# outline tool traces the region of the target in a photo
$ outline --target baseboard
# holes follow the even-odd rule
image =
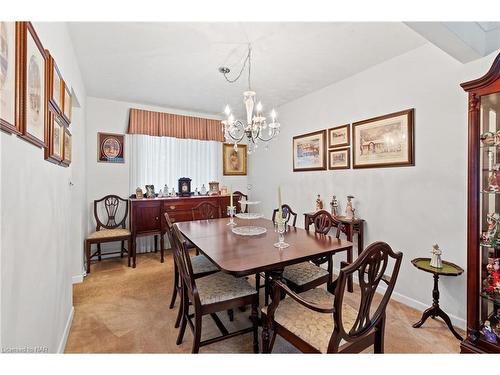
[[[84,278],[84,277],[83,273],[82,275],[76,275],[72,277],[72,284],[75,284],[82,283]]]
[[[429,305],[420,301],[416,300],[412,298],[395,291],[393,291],[391,298],[405,305],[413,308],[422,312],[429,307]],[[466,330],[466,323],[465,319],[456,316],[451,314],[448,314],[452,323],[452,325],[462,330]],[[386,291],[386,285],[382,283],[382,285],[378,285],[377,292],[382,293]],[[334,269],[334,273],[338,275],[339,273],[339,269]],[[353,280],[356,284],[358,280],[356,276],[354,276]]]
[[[70,314],[69,314],[63,334],[63,335],[59,344],[58,348],[57,353],[62,354],[63,354],[66,346],[67,341],[71,327],[74,315],[74,306],[71,306]]]

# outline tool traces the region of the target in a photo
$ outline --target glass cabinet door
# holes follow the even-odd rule
[[[480,116],[481,136],[481,182],[480,186],[481,192],[480,215],[481,231],[479,264],[481,268],[479,273],[480,277],[479,283],[480,287],[479,315],[481,331],[480,338],[490,343],[500,343],[500,93],[481,96]]]

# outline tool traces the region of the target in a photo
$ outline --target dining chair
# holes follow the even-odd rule
[[[297,215],[291,208],[288,204],[282,204],[282,211],[283,221],[285,225],[290,225],[293,227],[297,226],[296,225]],[[276,217],[279,211],[279,209],[277,208],[273,210],[272,220],[275,225],[276,223]],[[290,220],[292,221],[290,224]]]
[[[236,278],[226,273],[219,272],[195,279],[190,256],[178,228],[174,223],[172,230],[174,258],[178,266],[182,288],[182,317],[176,345],[180,345],[182,343],[187,323],[194,334],[192,353],[198,353],[201,346],[203,346],[253,331],[253,351],[258,354],[258,294],[250,284],[244,278]],[[251,316],[252,326],[229,333],[217,316],[217,312],[243,307],[251,305]],[[203,315],[211,315],[222,335],[201,342],[202,319]],[[189,309],[190,305],[194,308],[194,313],[190,314]]]
[[[97,257],[100,262],[102,257],[101,243],[117,242],[120,241],[121,243],[120,251],[108,252],[105,255],[119,254],[122,259],[125,252],[128,256],[128,266],[130,266],[132,256],[134,259],[134,268],[135,266],[135,251],[133,251],[131,232],[126,227],[126,221],[128,213],[128,205],[129,201],[116,195],[108,195],[100,199],[94,201],[94,216],[96,223],[96,230],[87,236],[85,243],[86,269],[87,275],[90,271],[91,259]],[[92,244],[97,244],[97,250],[91,255],[91,248]],[[127,248],[125,248],[125,241],[127,241]],[[121,220],[117,218],[121,215]]]
[[[248,200],[248,195],[245,194],[240,191],[236,191],[232,193],[234,194],[232,195],[237,197],[236,200],[237,204],[236,205],[236,209],[237,213],[241,213],[241,207],[240,200],[243,198],[245,198],[245,200]],[[248,213],[248,205],[245,205],[245,210],[242,212],[247,213]]]
[[[335,284],[334,296],[323,288],[317,288],[298,294],[293,291],[281,281],[273,280],[273,299],[270,305],[262,309],[263,331],[262,335],[263,339],[262,348],[264,353],[271,353],[276,336],[279,335],[303,352],[314,353],[349,353],[360,352],[373,345],[375,353],[383,353],[386,316],[386,308],[396,283],[403,255],[401,252],[394,252],[388,244],[383,242],[375,242],[366,248],[353,263],[341,269]],[[360,289],[359,300],[356,309],[344,301],[344,294],[347,280],[354,275],[358,276]],[[384,282],[386,285],[381,297],[375,295],[380,282]],[[390,276],[385,275],[385,271],[389,269],[390,262],[393,266]],[[283,299],[279,298],[282,292],[287,296]]]
[[[193,276],[195,279],[220,271],[208,258],[203,255],[190,256],[193,272]],[[169,306],[170,310],[174,308],[177,295],[181,296],[181,285],[179,275],[179,271],[176,263],[174,260],[174,278],[171,301]],[[167,228],[166,234],[172,249],[173,249],[174,240],[172,236],[172,232],[173,224],[168,214],[165,211],[164,215]],[[179,327],[181,316],[181,311],[182,301],[181,303],[175,324],[175,328]],[[183,240],[186,242],[186,246],[189,250],[187,243],[183,236]]]
[[[333,256],[330,255],[309,261],[307,261],[285,267],[282,277],[293,291],[300,293],[316,287],[322,284],[327,284],[328,290],[332,291],[331,285],[333,277]],[[315,234],[322,236],[327,236],[332,228],[336,228],[336,239],[340,238],[341,233],[345,233],[350,241],[349,228],[342,223],[325,210],[320,210],[313,215],[312,219],[314,226]],[[347,250],[347,263],[352,262],[352,248]],[[348,281],[348,290],[352,292],[352,280]],[[327,269],[322,268],[321,265],[327,263]]]
[[[192,220],[205,220],[210,219],[221,218],[221,210],[220,206],[219,206],[207,201],[208,202],[202,202],[196,206],[192,208]]]

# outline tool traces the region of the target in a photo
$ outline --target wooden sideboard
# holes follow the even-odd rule
[[[130,227],[134,251],[133,264],[135,268],[136,261],[135,252],[136,238],[143,236],[155,236],[155,251],[156,249],[156,236],[160,235],[160,242],[161,262],[164,262],[164,240],[163,235],[166,231],[166,225],[163,213],[167,212],[173,222],[192,221],[192,208],[203,202],[207,201],[220,207],[221,211],[222,217],[227,217],[227,208],[230,202],[230,195],[224,196],[202,196],[180,197],[152,198],[141,198],[143,199],[130,198]],[[235,202],[238,197],[234,196]]]

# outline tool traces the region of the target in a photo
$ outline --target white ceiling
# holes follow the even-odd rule
[[[356,73],[425,44],[427,40],[402,23],[130,23],[68,23],[84,79],[88,95],[93,96],[215,114],[221,113],[227,101],[235,110],[242,108],[241,94],[246,88],[246,75],[235,84],[227,83],[217,69],[224,64],[232,69],[231,76],[239,71],[249,42],[253,44],[252,87],[270,111],[270,106],[277,106],[346,78]]]

